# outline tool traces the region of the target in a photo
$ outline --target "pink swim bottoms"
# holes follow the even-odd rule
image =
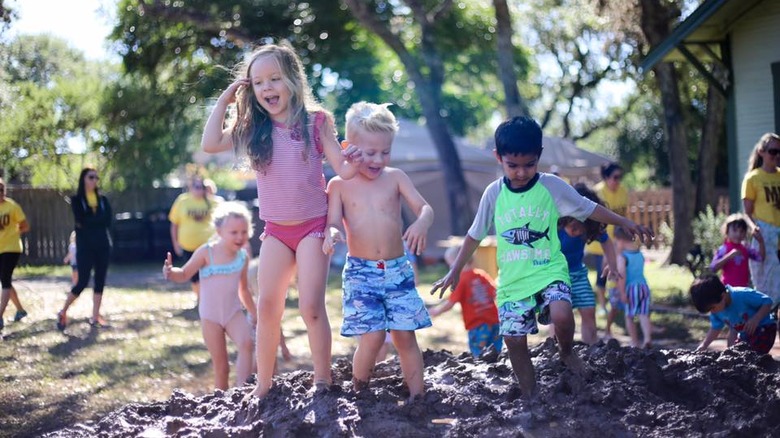
[[[266,222],[264,230],[261,239],[271,236],[279,240],[294,252],[296,251],[299,244],[303,239],[309,236],[320,238],[324,238],[324,232],[327,221],[326,216],[316,218],[307,220],[301,223],[294,225],[281,225],[270,222]]]

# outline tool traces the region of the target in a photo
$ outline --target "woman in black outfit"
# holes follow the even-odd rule
[[[96,169],[87,167],[81,171],[77,194],[71,198],[71,205],[74,216],[76,237],[78,276],[78,282],[72,288],[61,311],[58,313],[57,326],[59,330],[64,330],[67,324],[67,311],[70,306],[87,286],[93,267],[95,276],[93,288],[93,311],[89,323],[94,326],[103,326],[107,323],[100,315],[100,309],[108,264],[110,249],[109,231],[112,219],[112,210],[106,197],[100,194],[97,187],[99,178]]]

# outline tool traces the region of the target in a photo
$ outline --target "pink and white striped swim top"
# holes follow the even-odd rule
[[[303,160],[303,152],[305,148],[305,142],[299,128],[290,128],[282,124],[274,122],[272,134],[273,153],[272,161],[265,169],[255,171],[258,191],[259,217],[265,221],[290,221],[311,219],[327,215],[327,200],[323,170],[323,147],[319,138],[319,131],[326,118],[325,113],[317,112],[308,119],[313,121],[308,127],[310,138],[313,142],[313,146],[309,151],[307,160]]]

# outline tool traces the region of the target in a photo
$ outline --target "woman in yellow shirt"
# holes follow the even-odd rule
[[[183,257],[183,264],[191,257],[195,250],[208,241],[215,231],[212,224],[211,215],[218,201],[214,197],[209,196],[205,186],[203,177],[195,175],[189,179],[188,192],[179,195],[174,202],[169,213],[169,219],[171,223],[170,231],[173,249],[177,257]],[[196,309],[199,296],[199,276],[197,272],[191,279],[191,287],[196,296]]]
[[[17,310],[13,321],[18,321],[28,315],[20,302],[17,293],[12,284],[13,272],[19,260],[22,250],[21,234],[29,232],[29,226],[22,208],[14,201],[6,196],[6,189],[4,181],[0,177],[0,283],[2,283],[2,293],[0,297],[0,340],[4,326],[3,316],[9,301],[13,302]]]
[[[622,216],[626,216],[628,205],[628,190],[621,183],[624,173],[623,168],[615,161],[601,165],[601,174],[603,181],[595,185],[593,189],[608,209]],[[599,314],[608,314],[606,307],[606,277],[601,275],[603,263],[603,252],[601,246],[598,242],[592,242],[585,247],[586,258],[586,265],[597,272],[596,293]],[[606,229],[611,241],[614,241],[614,226],[609,225]]]
[[[754,225],[754,234],[760,233],[764,241],[766,256],[763,261],[749,261],[754,288],[764,293],[772,298],[774,307],[780,304],[780,251],[777,246],[780,238],[780,136],[774,133],[767,133],[762,136],[755,146],[749,160],[748,171],[743,181],[742,190],[743,205],[745,212]],[[753,238],[753,246],[758,248],[758,242]]]

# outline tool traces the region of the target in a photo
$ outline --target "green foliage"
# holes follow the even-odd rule
[[[725,222],[727,216],[723,213],[715,214],[711,206],[707,206],[706,211],[700,213],[694,220],[692,224],[692,229],[694,237],[694,243],[699,250],[700,251],[701,263],[692,267],[693,274],[697,276],[709,271],[709,267],[713,256],[718,247],[722,244],[724,237],[722,231],[722,226]],[[690,254],[689,260],[698,256],[699,254]]]
[[[221,1],[189,0],[169,4],[144,2],[139,0],[122,0],[118,6],[118,23],[111,36],[121,48],[125,70],[136,78],[147,77],[149,82],[158,81],[146,100],[165,100],[164,106],[177,118],[189,105],[202,108],[199,117],[177,121],[191,124],[190,130],[199,132],[205,116],[204,100],[214,96],[230,82],[231,76],[224,66],[233,67],[255,44],[282,39],[290,41],[302,59],[315,92],[335,114],[339,127],[349,105],[360,100],[395,103],[394,111],[399,117],[418,118],[422,113],[415,89],[399,59],[378,37],[360,26],[344,5],[337,5],[331,0],[313,0],[306,2],[291,2],[274,0],[225,0]],[[471,4],[461,3],[435,25],[435,44],[442,55],[447,82],[442,95],[444,117],[454,133],[463,134],[467,128],[485,122],[501,102],[497,86],[495,50],[485,50],[485,44],[494,45],[493,36],[495,32],[492,8],[485,2]],[[404,39],[406,48],[412,56],[421,58],[419,38],[408,8],[383,2],[376,5],[377,18],[389,21]],[[527,72],[527,56],[519,51],[518,70]],[[188,140],[177,138],[172,141],[177,149]],[[146,132],[144,141],[149,141],[154,132]],[[171,139],[163,138],[156,142],[171,144]],[[160,112],[153,112],[147,117],[160,118]],[[159,92],[162,86],[178,92],[167,91]]]
[[[70,153],[70,141],[89,142],[100,117],[99,109],[101,92],[103,85],[101,67],[84,60],[82,54],[68,47],[63,40],[44,35],[34,36],[23,35],[0,45],[0,146],[0,160],[9,174],[9,179],[29,179],[41,162],[61,166],[66,174],[71,169],[63,163],[69,161],[65,156]]]

